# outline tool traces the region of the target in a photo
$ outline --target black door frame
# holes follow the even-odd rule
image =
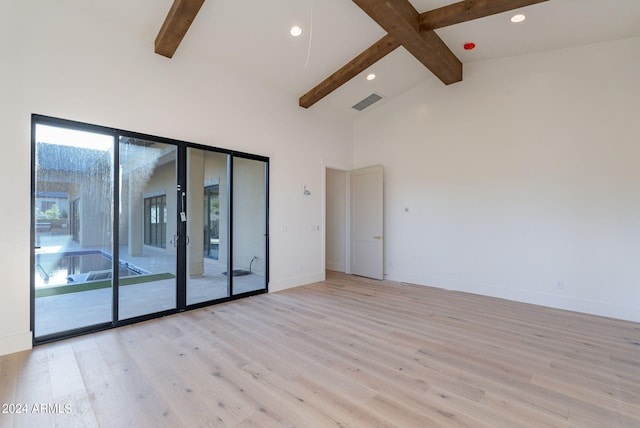
[[[268,292],[269,278],[269,161],[268,157],[183,141],[123,130],[37,114],[32,114],[31,127],[31,221],[30,306],[31,312],[30,317],[33,345],[41,344],[148,320],[184,311],[212,305]],[[176,260],[176,308],[121,320],[118,319],[119,285],[118,275],[112,275],[112,321],[36,337],[35,332],[35,264],[36,242],[35,201],[36,177],[36,143],[35,136],[36,124],[41,124],[62,127],[69,129],[107,134],[113,136],[114,146],[113,166],[120,165],[120,137],[141,139],[177,146],[177,178],[176,193],[177,198],[176,216],[178,236]],[[228,232],[228,242],[227,273],[232,271],[233,259],[233,158],[242,158],[263,161],[265,166],[265,288],[240,294],[233,294],[233,275],[227,275],[229,293],[227,297],[187,305],[186,299],[187,283],[187,246],[190,239],[201,239],[201,237],[187,237],[187,221],[182,221],[182,212],[189,218],[186,205],[182,208],[181,200],[188,195],[187,180],[187,148],[198,149],[227,155]],[[114,214],[112,228],[113,240],[112,245],[113,271],[115,272],[119,258],[119,216]],[[118,167],[113,167],[113,209],[115,214],[120,211],[118,194],[120,187]],[[168,219],[173,215],[169,212]]]

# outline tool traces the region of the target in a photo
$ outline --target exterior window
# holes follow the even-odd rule
[[[42,201],[41,204],[41,210],[42,212],[46,212],[52,210],[54,210],[54,206],[56,206],[56,204],[55,202],[47,201]]]
[[[146,198],[144,201],[145,211],[144,244],[152,246],[166,248],[166,222],[167,216],[166,195],[162,195]]]
[[[210,258],[217,260],[219,259],[219,243],[220,237],[219,232],[220,210],[219,185],[215,184],[204,188],[205,198],[204,204],[205,212],[205,224],[204,228],[205,236],[205,241],[204,248],[205,252],[204,256]]]

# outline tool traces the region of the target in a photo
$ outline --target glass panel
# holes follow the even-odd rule
[[[177,213],[176,170],[176,146],[152,141],[120,137],[120,189],[119,238],[121,262],[136,274],[132,275],[120,275],[119,280],[119,316],[120,320],[176,308],[176,252],[175,241],[177,223],[176,216],[170,213]]]
[[[234,157],[233,163],[233,291],[234,295],[266,288],[266,169],[266,162]]]
[[[34,274],[35,296],[35,337],[43,336],[112,321],[112,269],[113,153],[114,141],[112,136],[40,124],[35,125],[35,202],[34,207],[35,253]]]
[[[190,148],[187,151],[187,160],[188,194],[187,201],[189,245],[187,247],[187,305],[229,297],[228,279],[226,275],[228,259],[228,220],[227,169],[228,155]]]

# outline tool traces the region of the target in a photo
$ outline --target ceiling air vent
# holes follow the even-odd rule
[[[382,96],[381,96],[377,94],[373,93],[362,100],[356,104],[351,107],[356,110],[361,111],[370,106],[376,102],[382,99]]]

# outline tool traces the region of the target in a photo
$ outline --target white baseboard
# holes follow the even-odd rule
[[[466,292],[485,295],[499,298],[553,308],[618,319],[636,322],[640,322],[640,314],[637,308],[607,302],[585,299],[580,296],[555,294],[551,292],[535,291],[519,289],[513,289],[497,286],[483,286],[479,287],[469,286],[469,284],[459,283],[455,289]]]
[[[269,286],[269,292],[275,292],[313,283],[320,282],[325,280],[325,271],[316,274],[296,277],[295,277],[277,281],[270,281]]]
[[[32,336],[31,332],[28,332],[9,336],[0,337],[0,356],[31,349],[32,347]]]
[[[346,271],[345,265],[342,263],[337,263],[327,262],[326,265],[326,269],[332,271],[345,273]]]
[[[394,280],[439,288],[448,290],[452,290],[498,298],[559,309],[635,322],[640,322],[640,311],[635,307],[585,299],[575,295],[564,295],[544,292],[537,290],[527,290],[516,288],[511,288],[497,285],[474,283],[445,278],[429,277],[416,277],[412,278],[394,278]]]

